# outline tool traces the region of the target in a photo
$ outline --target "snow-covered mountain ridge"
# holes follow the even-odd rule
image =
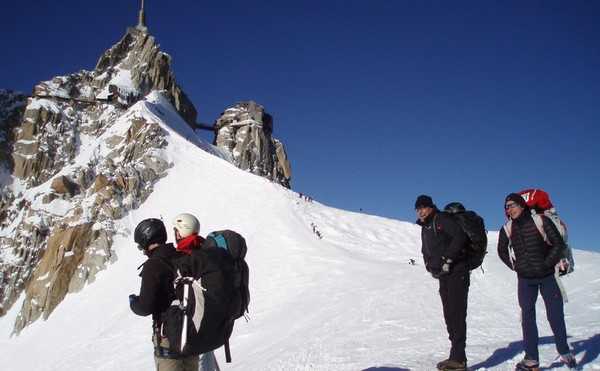
[[[146,26],[132,28],[112,47],[100,56],[93,71],[86,70],[40,82],[29,97],[0,90],[0,316],[10,309],[22,291],[26,293],[15,327],[16,332],[39,318],[47,318],[68,293],[79,291],[115,257],[112,245],[115,222],[140,205],[152,191],[154,183],[166,174],[172,163],[163,159],[161,155],[166,142],[157,122],[165,119],[172,127],[176,121],[189,138],[197,137],[194,130],[207,127],[196,122],[196,109],[176,81],[171,66],[171,56],[161,51]],[[240,168],[290,187],[291,168],[282,143],[272,137],[272,119],[260,105],[254,104],[251,112],[242,105],[237,116],[218,127],[208,127],[227,140],[220,140],[216,147],[203,143],[199,144],[202,148],[231,162]],[[253,116],[238,126],[239,119],[247,113]]]
[[[157,126],[127,115],[128,109],[150,92],[160,90],[190,126],[195,123],[196,110],[176,82],[170,67],[170,56],[161,52],[152,35],[131,27],[118,43],[101,55],[94,71],[83,71],[41,82],[34,87],[32,95],[11,122],[0,120],[7,142],[3,144],[0,156],[4,163],[1,186],[0,221],[0,315],[10,308],[23,289],[27,295],[15,328],[15,332],[40,317],[47,317],[67,293],[80,290],[111,259],[112,223],[140,204],[152,190],[152,184],[165,173],[170,164],[160,161],[158,154],[165,143]],[[104,143],[93,141],[103,137]]]
[[[9,338],[19,305],[14,306],[0,321],[0,355],[4,361],[3,370],[145,370],[153,368],[150,319],[135,316],[129,310],[127,296],[140,290],[136,267],[145,260],[133,243],[132,230],[139,221],[148,217],[163,217],[170,231],[170,220],[180,212],[190,212],[198,216],[202,224],[201,234],[224,228],[236,229],[246,237],[249,247],[247,259],[251,270],[250,322],[238,321],[232,339],[233,364],[224,364],[222,350],[216,351],[222,370],[432,370],[436,362],[447,356],[448,345],[436,283],[425,271],[420,260],[420,230],[415,224],[340,210],[300,198],[297,193],[241,170],[208,152],[212,147],[198,139],[167,101],[156,93],[131,108],[127,114],[159,126],[165,142],[157,157],[170,165],[166,175],[158,180],[145,201],[114,224],[116,233],[113,243],[114,260],[105,270],[97,273],[95,282],[76,294],[69,294],[45,321],[38,321],[25,328],[18,337]],[[497,233],[490,233],[490,253],[484,263],[485,272],[473,271],[469,304],[467,353],[471,369],[511,370],[521,356],[519,312],[516,300],[516,277],[498,259],[495,252]],[[576,250],[577,271],[564,280],[570,298],[566,308],[569,340],[584,369],[600,369],[600,276],[597,269],[600,259],[599,254]],[[543,366],[560,368],[552,362],[556,354],[540,301],[538,312]],[[105,148],[101,138],[91,138],[87,148]],[[324,237],[320,240],[313,231],[312,223]],[[407,264],[410,257],[417,260],[417,266]]]

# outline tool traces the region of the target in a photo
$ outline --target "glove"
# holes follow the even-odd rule
[[[568,273],[570,268],[568,260],[563,258],[564,259],[561,259],[557,265],[559,274],[559,276],[563,276],[567,274]]]
[[[430,272],[433,278],[435,279],[439,279],[440,275],[439,273],[431,272]]]
[[[443,263],[441,267],[441,270],[440,275],[444,275],[449,274],[451,269],[452,259],[450,259],[442,258]]]
[[[130,307],[136,300],[137,302],[138,296],[134,294],[130,294],[132,295],[129,295],[129,301]]]

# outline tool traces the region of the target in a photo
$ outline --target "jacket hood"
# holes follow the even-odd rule
[[[168,244],[164,244],[160,245],[147,253],[148,257],[152,257],[165,258],[167,259],[172,257],[177,254],[176,250],[173,244],[171,243],[166,243]]]

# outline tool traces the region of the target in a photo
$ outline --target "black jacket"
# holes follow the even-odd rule
[[[563,256],[565,248],[565,244],[559,232],[553,222],[545,216],[541,215],[543,222],[543,227],[551,246],[546,243],[537,228],[530,212],[526,210],[520,217],[512,221],[511,234],[510,242],[511,241],[515,256],[514,269],[521,278],[542,278],[554,274],[555,266]],[[509,268],[513,269],[510,259],[508,250],[509,240],[504,228],[502,228],[499,235],[498,246],[498,254],[501,259]]]
[[[455,222],[451,216],[435,209],[423,223],[419,219],[417,222],[422,228],[421,234],[423,259],[427,270],[436,275],[441,272],[442,258],[452,259],[454,267],[462,267],[466,269],[466,264],[463,264],[466,258],[466,248],[469,240],[466,234],[462,229],[459,224]]]
[[[175,277],[174,266],[174,261],[182,256],[177,252],[172,244],[166,244],[157,247],[151,251],[149,257],[143,266],[141,274],[142,279],[139,297],[135,297],[130,304],[131,309],[136,315],[145,316],[152,314],[154,320],[159,319],[160,313],[166,310],[175,296],[173,285],[173,281]]]

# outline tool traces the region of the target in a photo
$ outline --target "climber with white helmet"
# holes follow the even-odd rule
[[[183,213],[176,216],[173,220],[173,225],[176,243],[176,251],[188,255],[192,255],[192,251],[196,249],[200,249],[205,240],[204,238],[199,235],[200,229],[200,222],[194,215],[187,213]],[[213,352],[211,351],[201,354],[199,357],[199,371],[209,371],[220,370]]]
[[[176,216],[173,221],[175,238],[177,245],[176,247],[177,251],[190,255],[192,254],[192,250],[200,247],[205,240],[199,235],[200,227],[200,222],[194,215],[187,213],[183,213]]]

